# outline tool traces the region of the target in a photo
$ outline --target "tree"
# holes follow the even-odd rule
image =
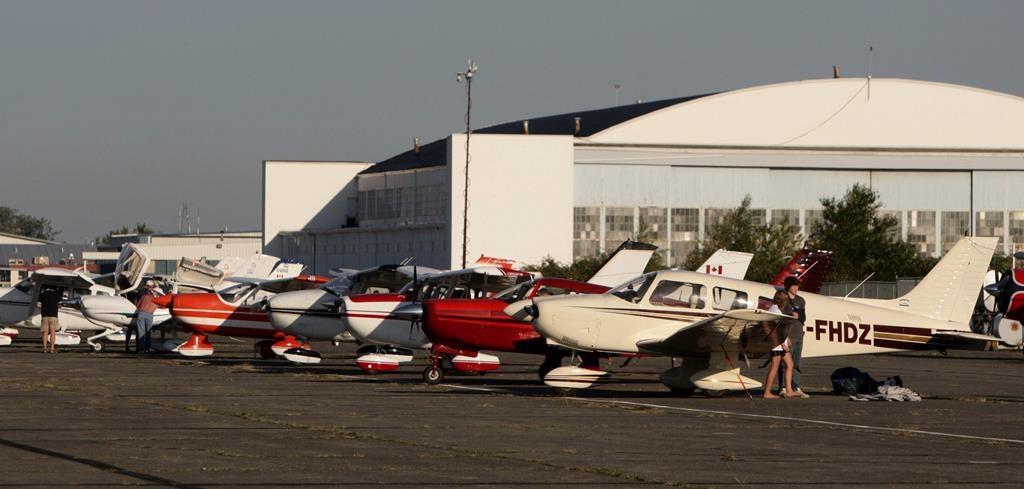
[[[712,225],[709,229],[706,237],[686,258],[684,265],[685,269],[694,270],[718,249],[746,252],[754,255],[747,273],[747,280],[762,282],[769,282],[800,246],[801,237],[797,226],[787,220],[780,223],[757,224],[755,219],[756,215],[751,209],[751,198],[748,194],[738,207],[726,213],[720,222]]]
[[[112,235],[135,234],[152,234],[156,231],[148,227],[148,225],[144,223],[136,223],[133,229],[128,226],[123,226],[118,229],[110,231],[103,236],[99,236],[94,239],[96,245],[105,244],[110,244],[112,240]]]
[[[841,199],[823,197],[820,201],[823,207],[823,220],[814,224],[810,239],[817,248],[834,251],[831,272],[833,280],[862,280],[874,271],[874,280],[894,280],[898,277],[923,276],[935,263],[934,259],[919,256],[913,245],[899,239],[899,223],[895,216],[878,214],[882,204],[877,193],[865,185],[854,184]]]
[[[2,206],[0,206],[0,232],[9,233],[34,238],[46,240],[54,240],[59,233],[53,226],[52,222],[44,218],[37,218],[23,214],[18,209]]]

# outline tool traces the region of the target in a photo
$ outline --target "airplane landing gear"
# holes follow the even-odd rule
[[[442,382],[444,378],[444,371],[442,366],[443,356],[442,354],[432,351],[430,357],[430,365],[423,371],[423,379],[425,383],[432,385],[436,385]]]
[[[104,343],[102,342],[95,342],[90,344],[92,348],[94,352],[102,352],[104,349]]]
[[[432,385],[436,385],[442,382],[444,378],[444,373],[442,369],[436,366],[431,365],[426,368],[423,373],[423,379],[425,383]]]
[[[556,348],[548,348],[545,354],[545,358],[538,370],[538,374],[541,381],[543,381],[548,373],[556,368],[560,367],[562,363],[563,353]]]

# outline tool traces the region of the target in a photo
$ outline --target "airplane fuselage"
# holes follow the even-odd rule
[[[777,291],[774,286],[680,271],[658,276],[635,300],[628,300],[612,294],[558,298],[543,298],[535,301],[539,315],[535,322],[536,329],[554,343],[574,349],[618,353],[638,353],[637,342],[668,337],[687,325],[737,308],[756,309],[760,300],[763,310]],[[960,341],[933,336],[936,331],[959,329],[957,325],[898,310],[813,294],[800,294],[805,298],[807,319],[804,325],[803,357],[880,353],[910,349],[935,349],[959,345]],[[694,301],[651,300],[662,279],[690,283],[703,287],[700,303],[691,308]],[[711,351],[712,343],[696,346]],[[746,298],[737,301],[741,294]]]

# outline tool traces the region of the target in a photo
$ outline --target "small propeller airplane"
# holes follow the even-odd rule
[[[167,346],[163,348],[190,357],[211,356],[214,352],[214,347],[209,341],[207,335],[211,334],[223,336],[255,338],[263,340],[256,343],[255,348],[264,358],[273,358],[292,348],[310,349],[310,345],[273,328],[264,305],[265,299],[275,294],[319,287],[328,282],[328,278],[315,275],[300,275],[294,277],[270,280],[249,280],[234,278],[241,283],[213,293],[166,294],[153,300],[160,307],[167,308],[175,319],[193,333],[183,342]]]
[[[338,304],[342,296],[365,294],[395,294],[418,276],[424,278],[440,272],[434,269],[409,265],[411,257],[400,264],[380,266],[360,271],[343,272],[319,288],[294,291],[277,294],[267,299],[266,304],[271,324],[276,330],[304,341],[323,340],[336,342],[355,340],[347,329],[347,324],[339,318]],[[302,357],[319,357],[318,353],[311,350],[296,349],[284,351],[283,357],[295,363],[311,363]]]
[[[338,307],[340,316],[347,329],[357,340],[365,345],[358,350],[357,365],[365,371],[371,372],[396,370],[400,364],[412,361],[413,357],[412,350],[428,349],[431,345],[418,321],[422,311],[421,300],[433,298],[481,298],[491,296],[511,286],[531,280],[536,274],[517,269],[513,261],[483,257],[469,268],[433,274],[422,280],[415,280],[396,293],[378,294],[359,294],[342,296]],[[455,360],[464,368],[479,372],[487,370],[498,359],[478,357]]]
[[[1020,347],[1024,344],[1024,328],[1022,324],[1024,320],[1024,269],[1014,268],[1000,274],[995,271],[989,271],[986,277],[987,284],[980,302],[983,309],[990,313],[993,332],[999,336],[1003,343],[1013,346]],[[1018,252],[1013,255],[1016,260],[1024,260],[1024,252]]]
[[[540,278],[506,290],[491,299],[479,300],[455,299],[435,299],[423,301],[423,328],[432,342],[431,353],[431,365],[423,372],[426,383],[438,383],[443,380],[443,369],[439,369],[439,359],[444,355],[456,355],[475,358],[483,350],[544,355],[545,359],[537,371],[541,380],[553,369],[561,366],[566,350],[549,345],[531,325],[503,312],[509,304],[548,295],[564,295],[568,293],[597,294],[606,292],[610,287],[552,278]],[[799,276],[810,292],[818,292],[831,260],[831,252],[803,249],[783,267],[772,283],[779,286],[789,276]],[[695,270],[703,273],[743,279],[753,254],[718,249],[707,261]],[[596,366],[601,358],[619,355],[581,354],[583,364]],[[640,273],[633,273],[629,278],[637,277]],[[643,271],[644,263],[638,270]]]
[[[528,304],[514,303],[504,310],[507,314],[532,316],[534,327],[552,344],[578,351],[623,354],[646,354],[683,358],[682,365],[661,373],[660,381],[675,392],[688,395],[698,388],[710,396],[724,395],[727,391],[760,388],[761,383],[740,373],[745,358],[765,356],[773,345],[769,338],[785,336],[779,327],[785,316],[766,311],[776,290],[772,285],[682,271],[665,270],[648,274],[600,295],[535,298]],[[907,350],[955,348],[971,341],[991,341],[999,338],[972,332],[969,323],[982,281],[999,238],[963,237],[910,293],[893,300],[837,298],[805,293],[806,316],[803,358],[878,353]],[[569,365],[549,371],[544,383],[559,389],[585,388],[606,380],[609,372]]]
[[[41,316],[36,307],[39,295],[43,287],[55,287],[63,289],[65,298],[58,311],[60,330],[56,336],[58,345],[75,345],[81,342],[81,332],[98,332],[85,340],[96,351],[101,351],[106,341],[123,340],[122,329],[123,325],[100,318],[87,315],[80,310],[80,301],[87,299],[120,301],[125,299],[120,296],[134,290],[141,284],[149,259],[142,256],[133,255],[130,250],[135,245],[128,245],[120,256],[114,273],[95,277],[81,269],[71,270],[59,268],[47,268],[38,270],[29,278],[17,284],[12,288],[0,288],[0,324],[15,324],[36,329],[41,326]],[[170,317],[166,310],[154,312],[154,322],[162,322]]]

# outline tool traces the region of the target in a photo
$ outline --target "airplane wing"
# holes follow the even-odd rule
[[[730,278],[743,279],[752,260],[754,254],[748,253],[719,249],[694,271],[711,275],[718,275]]]
[[[739,342],[741,351],[747,352],[751,356],[760,356],[770,350],[773,344],[777,344],[784,340],[786,332],[780,326],[783,321],[791,317],[762,310],[748,309],[736,309],[687,325],[666,338],[642,340],[636,343],[641,352],[650,352],[663,355],[679,357],[703,355],[712,350],[717,350],[721,344],[731,341]]]
[[[240,280],[244,283],[258,283],[260,288],[269,292],[278,293],[316,288],[328,282],[327,278],[314,275],[300,275],[294,277],[271,280],[261,280],[233,278],[236,281]]]

